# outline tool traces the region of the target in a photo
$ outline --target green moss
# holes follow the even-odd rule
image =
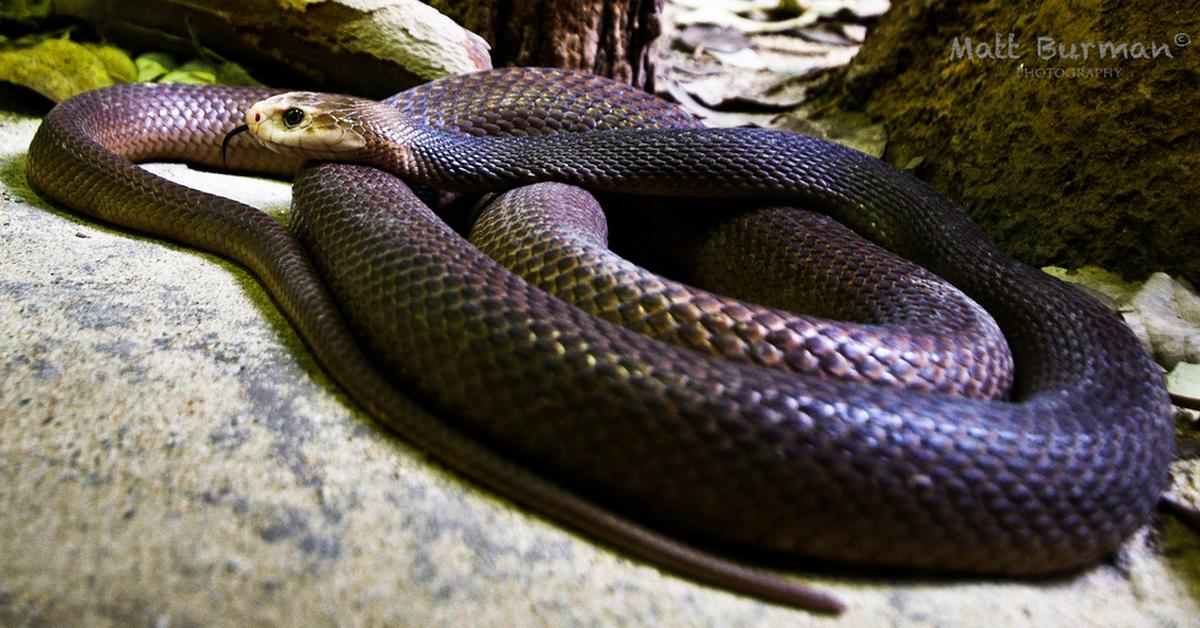
[[[113,84],[115,79],[109,72],[109,65],[120,66],[113,59],[114,54],[110,51],[99,54],[89,47],[64,39],[45,39],[29,46],[15,46],[0,51],[0,79],[27,87],[55,101],[59,101],[81,92]]]
[[[872,35],[844,79],[844,102],[861,107],[886,123],[889,139],[887,160],[902,165],[923,157],[918,174],[962,204],[995,240],[1014,256],[1032,264],[1076,267],[1092,263],[1140,278],[1160,269],[1200,281],[1200,214],[1193,206],[1200,193],[1200,119],[1193,115],[1200,99],[1200,44],[1174,45],[1175,33],[1200,34],[1200,14],[1185,0],[1148,4],[1079,0],[956,3],[948,0],[923,0],[896,4]],[[1058,42],[1165,42],[1174,57],[1150,59],[1043,60],[1035,53],[1038,36],[1051,36]],[[977,43],[1012,32],[1020,44],[1021,59],[950,59],[954,37],[972,37]],[[1119,68],[1119,75],[1085,78],[1030,76],[1024,68]]]
[[[1189,595],[1200,603],[1200,539],[1191,528],[1174,517],[1164,517],[1160,554],[1167,560],[1172,571],[1180,576]]]

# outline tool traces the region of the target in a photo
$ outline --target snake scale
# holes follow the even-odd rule
[[[533,284],[590,313],[648,336],[728,359],[818,376],[989,399],[1005,397],[1011,384],[1011,353],[993,319],[973,301],[929,272],[859,238],[828,217],[792,207],[754,208],[740,216],[726,208],[708,228],[693,209],[682,224],[663,224],[661,228],[678,236],[646,233],[647,240],[672,240],[673,255],[704,260],[697,264],[685,263],[697,284],[717,290],[718,294],[675,281],[633,264],[607,247],[608,218],[596,198],[581,188],[557,183],[541,183],[510,190],[486,205],[472,223],[468,238],[476,247]],[[646,210],[660,220],[669,217],[669,208],[657,203]],[[822,305],[822,317],[795,315],[794,311],[809,311]],[[830,295],[839,285],[849,294],[846,299]],[[872,324],[855,324],[845,319],[869,319]],[[825,273],[832,275],[833,291],[826,287]],[[756,303],[778,303],[779,310]],[[720,294],[744,295],[745,300]]]
[[[457,121],[482,134],[511,131],[512,124],[559,125],[565,119],[646,118],[653,127],[672,117],[670,108],[605,80],[560,71],[509,69],[444,79],[392,98],[387,106],[345,98],[312,101],[314,107],[334,106],[365,140],[336,157],[369,162],[436,189],[469,192],[503,190],[544,180],[633,193],[753,197],[817,210],[950,281],[992,314],[1011,346],[1017,372],[1009,400],[972,399],[811,377],[725,361],[654,341],[592,317],[532,287],[466,243],[395,177],[374,167],[350,164],[307,165],[295,176],[293,233],[259,211],[167,182],[132,164],[141,159],[177,159],[220,168],[223,136],[257,109],[278,90],[176,86],[123,86],[84,94],[59,104],[46,118],[28,152],[29,181],[43,194],[90,216],[231,257],[255,273],[335,380],[380,420],[456,469],[537,510],[643,558],[704,581],[789,604],[833,612],[840,603],[777,576],[739,566],[673,539],[694,539],[818,559],[897,567],[1014,575],[1062,572],[1094,563],[1148,519],[1166,482],[1173,437],[1169,401],[1156,367],[1116,314],[1074,289],[1006,256],[954,205],[911,176],[849,149],[791,133],[755,129],[605,128],[584,132],[481,137],[431,124],[431,117]],[[243,135],[229,142],[229,168],[290,176],[313,148],[263,150]]]

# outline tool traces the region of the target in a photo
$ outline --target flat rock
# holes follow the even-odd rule
[[[110,228],[51,206],[27,188],[24,153],[39,120],[26,116],[0,113],[0,539],[0,624],[203,624],[215,618],[228,624],[567,625],[791,626],[824,624],[827,620],[694,584],[585,539],[466,482],[376,425],[331,383],[256,282],[239,267],[216,257]],[[1134,537],[1116,559],[1072,576],[1036,581],[971,578],[928,579],[891,575],[833,576],[796,567],[792,574],[843,597],[850,607],[843,620],[852,625],[1178,625],[1200,615],[1195,599],[1196,534],[1173,524]],[[222,176],[216,188],[277,212],[286,204],[287,186]],[[169,165],[163,172],[194,185],[194,171]]]
[[[1152,275],[1130,301],[1130,305],[1137,310],[1146,326],[1156,360],[1167,369],[1171,369],[1181,362],[1200,363],[1200,315],[1196,315],[1200,308],[1194,304],[1200,299],[1190,290],[1188,285],[1175,282],[1170,276],[1160,272]]]
[[[1171,370],[1167,377],[1167,387],[1169,392],[1190,401],[1193,408],[1200,408],[1200,364],[1180,362]]]

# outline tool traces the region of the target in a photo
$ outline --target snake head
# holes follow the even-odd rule
[[[358,114],[376,104],[371,101],[351,97],[308,92],[289,92],[270,97],[254,104],[246,111],[245,121],[251,135],[267,148],[283,153],[318,159],[352,160],[366,145],[370,130],[365,126],[364,117]]]

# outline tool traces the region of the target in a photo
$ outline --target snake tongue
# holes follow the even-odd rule
[[[249,126],[244,124],[236,127],[226,134],[222,142],[221,148],[222,164],[225,165],[227,164],[226,158],[228,145],[232,138],[241,133],[249,130]]]

